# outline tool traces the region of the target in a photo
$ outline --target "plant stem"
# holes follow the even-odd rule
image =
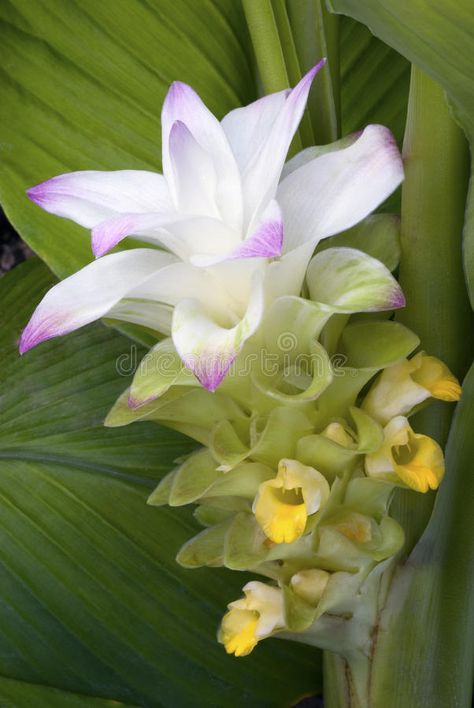
[[[290,83],[293,87],[302,78],[302,73],[288,16],[285,0],[273,0],[273,6],[275,19],[278,29]],[[302,147],[308,147],[315,144],[315,139],[309,113],[306,110],[300,123],[299,132],[301,139]]]
[[[408,304],[396,317],[420,336],[422,348],[439,357],[460,377],[464,375],[473,355],[472,317],[463,277],[461,241],[468,181],[469,156],[467,143],[461,130],[452,117],[442,88],[418,68],[412,66],[407,122],[403,149],[405,164],[405,181],[402,188],[400,281]],[[407,550],[411,548],[427,523],[433,505],[434,495],[416,495],[409,492],[399,494],[393,507],[407,535]],[[446,441],[453,409],[445,403],[435,403],[412,419],[416,430],[430,435],[444,445]]]
[[[273,10],[271,0],[242,0],[243,7],[253,46],[260,75],[265,93],[269,93],[279,91],[289,87],[289,79],[279,35]]]
[[[265,94],[283,90],[291,86],[281,40],[271,0],[242,0],[242,3],[254,50],[258,69]],[[293,139],[290,155],[301,150],[303,146],[300,135],[298,132]]]
[[[291,154],[314,144],[324,144],[334,141],[339,137],[340,116],[339,75],[339,17],[328,13],[323,0],[292,0],[289,4],[283,0],[242,0],[243,7],[255,54],[257,65],[265,93],[276,92],[295,85],[306,72],[324,56],[328,57],[328,66],[320,72],[311,91],[308,103],[308,110],[303,116],[298,133],[294,138]]]
[[[316,144],[325,144],[337,140],[340,135],[339,38],[339,16],[328,13],[324,0],[292,0],[288,5],[288,13],[301,69],[304,73],[322,57],[328,57],[328,67],[319,74],[309,98],[308,107],[311,118]]]

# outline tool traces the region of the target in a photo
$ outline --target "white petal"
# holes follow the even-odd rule
[[[275,195],[280,176],[289,147],[303,115],[312,81],[319,70],[326,63],[323,59],[319,64],[311,69],[288,95],[282,109],[275,120],[268,136],[261,147],[248,164],[243,180],[245,212],[245,222],[252,231],[252,224],[259,218],[261,210]]]
[[[194,253],[221,254],[232,248],[238,240],[238,235],[232,231],[220,220],[205,217],[183,218],[183,214],[148,213],[144,214],[126,214],[104,221],[92,230],[92,248],[94,255],[101,256],[126,237],[134,236],[165,247],[184,260],[189,260]]]
[[[154,275],[138,284],[137,287],[127,293],[127,300],[144,301],[152,302],[174,306],[184,299],[196,299],[214,317],[231,326],[240,318],[232,309],[234,305],[227,292],[221,279],[217,277],[211,269],[201,269],[185,263],[177,262],[171,262]]]
[[[216,169],[210,154],[203,149],[183,122],[176,120],[171,129],[169,137],[169,147],[170,165],[173,172],[173,183],[176,189],[176,206],[180,212],[190,215],[199,215],[219,217],[219,212],[216,205],[217,179]]]
[[[74,172],[57,176],[31,188],[27,192],[30,199],[50,213],[70,219],[84,227],[90,228],[109,218],[121,214],[132,213],[169,211],[172,207],[168,188],[162,175],[153,172],[133,170],[122,170],[118,171],[88,171]]]
[[[287,295],[300,295],[308,264],[313,254],[314,246],[310,243],[284,254],[277,260],[269,264],[266,274],[266,288],[268,293],[268,297],[270,302],[279,297]]]
[[[260,222],[255,232],[241,242],[236,247],[222,255],[204,256],[200,254],[191,258],[191,262],[196,265],[203,266],[209,266],[223,261],[252,258],[271,258],[279,256],[281,253],[283,242],[283,223],[281,211],[277,202],[272,200],[263,214]]]
[[[126,297],[121,300],[108,311],[106,315],[107,319],[113,319],[146,327],[155,331],[166,335],[170,335],[173,309],[171,306],[157,302],[145,300],[134,300]]]
[[[131,290],[167,265],[174,261],[175,257],[168,253],[147,249],[137,249],[107,256],[88,265],[73,275],[54,286],[45,296],[36,309],[21,337],[19,352],[23,353],[46,339],[65,334],[102,317]]]
[[[163,103],[162,118],[163,171],[175,199],[178,191],[171,162],[170,147],[170,134],[173,124],[177,121],[181,121],[204,151],[212,158],[217,176],[217,184],[216,201],[222,215],[231,226],[240,231],[242,218],[242,198],[240,176],[236,162],[221,124],[207,108],[193,89],[182,82],[173,82]]]
[[[221,123],[239,167],[241,174],[244,174],[249,163],[267,139],[275,121],[284,106],[289,90],[284,90],[263,97],[244,107],[233,110],[224,117]]]
[[[377,125],[371,125],[366,128],[356,142],[344,149],[324,154],[291,173],[280,184],[277,197],[283,211],[285,233],[284,252],[290,251],[306,243],[310,243],[315,247],[320,240],[349,228],[367,216],[395,190],[403,180],[403,164],[393,136],[387,128]]]
[[[297,169],[318,157],[329,152],[340,150],[350,146],[360,137],[362,130],[348,135],[332,143],[325,145],[312,146],[304,149],[298,153],[287,162],[285,164],[281,174],[282,180]]]
[[[246,340],[256,331],[262,319],[264,308],[264,296],[261,277],[257,277],[254,281],[252,294],[244,318],[230,330],[221,326],[211,318],[201,303],[196,300],[184,300],[175,308],[172,326],[172,335],[174,344],[184,364],[191,370],[206,389],[214,392],[227,373]]]

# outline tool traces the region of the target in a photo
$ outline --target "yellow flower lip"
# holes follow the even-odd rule
[[[411,433],[409,436],[410,440],[404,451],[394,451],[393,457],[395,462],[405,453],[405,458],[408,452],[409,459],[405,461],[401,460],[401,464],[395,464],[395,471],[403,482],[412,489],[424,493],[431,489],[437,489],[444,475],[444,458],[442,450],[436,442],[427,436]]]
[[[292,543],[303,535],[307,520],[307,511],[301,492],[296,490],[286,490],[282,488],[277,488],[267,485],[261,492],[256,508],[255,513],[258,522],[269,539],[276,543]]]
[[[232,608],[223,618],[221,628],[221,636],[225,649],[228,654],[233,654],[237,657],[247,656],[254,648],[258,642],[256,635],[256,631],[259,617],[258,612],[249,610],[241,610]]]
[[[257,522],[263,530],[268,539],[278,544],[285,543],[293,543],[303,535],[306,527],[308,516],[318,511],[329,495],[329,486],[327,480],[316,470],[301,464],[295,460],[284,459],[280,461],[276,477],[261,484],[253,508]]]
[[[445,468],[443,452],[436,441],[427,436],[414,433],[406,418],[398,415],[386,425],[384,431],[384,442],[379,451],[366,456],[365,462],[367,474],[371,477],[399,483],[416,491],[424,493],[431,489],[437,489],[444,475]]]

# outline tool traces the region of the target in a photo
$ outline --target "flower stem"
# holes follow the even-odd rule
[[[311,93],[308,104],[316,144],[324,144],[335,141],[340,135],[339,29],[340,17],[327,11],[324,0],[292,0],[288,5],[288,14],[301,69],[305,73],[319,58],[328,57],[328,67],[320,73]]]
[[[265,94],[284,90],[290,86],[290,80],[278,26],[271,0],[241,0],[255,54],[257,66]],[[299,132],[293,139],[291,152],[299,152],[303,146]],[[290,61],[291,71],[295,70],[294,64]]]
[[[242,0],[243,7],[253,46],[259,72],[265,93],[269,93],[279,91],[289,87],[289,79],[271,0]]]
[[[339,78],[339,17],[328,13],[323,0],[292,0],[291,4],[282,0],[242,0],[243,7],[255,54],[258,69],[265,93],[275,92],[295,85],[304,73],[317,63],[325,55],[328,59],[328,66],[319,75],[311,91],[308,103],[308,109],[303,116],[298,133],[293,141],[291,153],[314,144],[324,144],[334,141],[339,137],[340,116]]]

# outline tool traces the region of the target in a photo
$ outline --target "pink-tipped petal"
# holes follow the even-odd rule
[[[98,257],[102,256],[128,236],[142,237],[154,241],[158,244],[162,242],[159,236],[160,230],[177,217],[172,214],[149,213],[147,214],[126,214],[109,219],[99,224],[92,229],[91,245],[94,256]]]
[[[39,206],[50,213],[72,220],[84,227],[91,228],[107,219],[120,214],[169,211],[171,207],[169,191],[162,175],[146,171],[130,170],[118,171],[83,171],[64,174],[52,178],[27,190],[28,197]]]
[[[287,89],[282,91],[263,96],[249,105],[232,110],[222,120],[222,126],[231,146],[234,155],[238,164],[241,174],[245,174],[247,167],[267,139],[278,116],[283,109],[286,100],[291,90]]]
[[[323,154],[292,172],[279,185],[277,197],[285,217],[285,253],[308,244],[308,253],[322,239],[350,228],[374,211],[400,184],[404,177],[402,160],[391,132],[385,127],[378,125],[369,125],[362,133],[359,138],[348,147]]]
[[[257,329],[262,319],[264,308],[264,294],[261,273],[255,273],[252,290],[246,313],[238,324],[228,329],[217,324],[198,300],[185,300],[179,303],[174,312],[172,327],[172,338],[177,351],[186,367],[190,369],[205,388],[210,391],[215,391],[229,371],[233,362],[247,340]]]
[[[395,288],[390,303],[390,309],[398,309],[402,308],[406,306],[406,299],[402,290],[399,286]]]
[[[176,191],[176,205],[182,214],[208,216],[219,218],[220,214],[216,204],[217,182],[216,170],[211,155],[202,148],[182,121],[177,120],[172,126],[169,137],[169,150],[170,164],[173,174],[173,181]]]
[[[237,352],[229,352],[223,357],[215,356],[213,352],[204,352],[198,357],[187,357],[183,358],[183,362],[186,367],[192,371],[198,380],[205,389],[211,392],[215,392],[220,384],[223,380],[231,367],[237,355]]]
[[[232,260],[252,258],[270,258],[277,257],[281,254],[283,243],[283,221],[280,208],[275,200],[272,201],[265,211],[261,222],[254,233],[236,247],[226,253],[220,255],[210,256],[198,255],[191,258],[192,263],[199,266],[209,266],[222,262]]]
[[[129,292],[174,261],[174,257],[168,253],[147,249],[134,250],[110,255],[91,263],[73,275],[57,284],[47,293],[34,312],[20,339],[20,353],[23,353],[45,340],[68,333],[104,316]]]
[[[245,210],[245,224],[250,226],[250,230],[254,229],[254,224],[259,220],[262,210],[275,195],[277,187],[289,147],[303,115],[310,89],[315,76],[326,63],[324,58],[304,76],[294,89],[290,91],[269,132],[262,144],[248,164],[243,177],[243,183]]]
[[[225,134],[220,123],[204,104],[195,91],[187,84],[177,81],[172,84],[164,101],[161,118],[162,122],[163,170],[176,204],[178,197],[178,186],[172,164],[170,136],[174,124],[178,121],[184,125],[199,146],[211,159],[217,179],[215,199],[220,212],[230,227],[240,231],[242,222],[242,194],[239,170]]]

